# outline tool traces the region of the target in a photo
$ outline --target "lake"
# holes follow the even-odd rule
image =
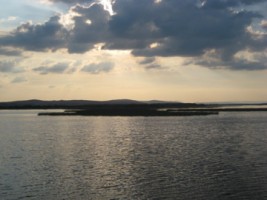
[[[0,118],[0,199],[54,199],[156,199],[207,200],[211,199],[218,200],[225,199],[244,200],[248,199],[259,200],[267,199],[267,112],[222,112],[218,115],[206,116],[166,117],[110,117],[54,116],[36,116],[39,111],[29,110],[19,111],[1,110]]]

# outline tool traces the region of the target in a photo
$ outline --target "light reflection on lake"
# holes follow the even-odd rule
[[[267,112],[237,113],[221,113],[217,116],[163,117],[91,117],[69,116],[51,117],[47,116],[37,117],[37,111],[24,111],[0,111],[0,199],[184,199],[267,199]]]

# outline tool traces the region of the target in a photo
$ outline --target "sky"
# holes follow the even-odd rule
[[[90,0],[12,0],[6,1],[0,0],[4,6],[0,6],[0,101],[10,101],[32,99],[52,100],[69,99],[103,100],[122,99],[149,100],[153,99],[186,102],[203,102],[252,101],[267,102],[267,0]]]

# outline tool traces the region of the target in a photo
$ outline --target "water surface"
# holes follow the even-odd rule
[[[56,117],[35,115],[40,111],[0,111],[0,199],[180,199],[184,200],[199,199],[250,199],[261,200],[267,198],[267,112],[221,113],[217,116],[161,117],[94,117],[64,116]]]

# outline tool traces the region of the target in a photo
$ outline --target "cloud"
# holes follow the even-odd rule
[[[267,1],[265,0],[252,0],[254,1],[248,0],[200,0],[201,3],[204,8],[221,9],[236,7],[242,5],[251,5]]]
[[[250,24],[254,18],[260,17],[260,15],[251,12],[241,11],[238,14],[228,9],[229,5],[225,3],[220,4],[220,12],[207,2],[214,2],[211,4],[218,4],[218,2],[226,2],[231,3],[227,1],[206,1],[205,6],[199,7],[195,6],[191,1],[187,2],[175,1],[163,1],[158,9],[158,13],[163,13],[167,6],[170,9],[164,17],[159,16],[159,17],[153,15],[155,24],[159,29],[161,33],[161,38],[157,42],[160,44],[155,48],[150,48],[148,45],[146,48],[133,50],[133,54],[137,56],[199,56],[205,53],[206,50],[213,49],[222,49],[223,51],[227,51],[241,42],[250,39],[248,34],[246,33],[245,28]]]
[[[145,69],[147,70],[160,69],[162,68],[162,66],[156,62],[156,58],[154,57],[147,57],[142,60],[140,61],[139,62],[140,65],[145,65]]]
[[[58,63],[56,64],[55,64],[51,66],[44,66],[38,67],[33,69],[33,71],[37,72],[43,75],[51,73],[58,74],[66,73],[68,72],[69,64],[70,63]]]
[[[72,0],[50,0],[54,2],[63,2],[69,4],[77,4],[68,11],[76,14],[68,15],[72,25],[70,29],[65,27],[61,16],[56,16],[52,17],[45,23],[38,25],[27,23],[20,26],[14,31],[7,36],[0,37],[0,45],[18,47],[27,50],[36,51],[59,50],[57,49],[67,48],[69,53],[83,53],[92,49],[98,44],[102,44],[102,49],[117,50],[130,50],[135,57],[148,57],[139,64],[153,63],[152,58],[158,56],[164,57],[173,56],[201,58],[204,62],[198,62],[199,66],[208,63],[204,56],[208,52],[214,50],[217,52],[217,56],[218,62],[230,69],[249,69],[250,62],[238,60],[234,56],[239,52],[247,49],[256,52],[264,52],[267,48],[267,32],[260,35],[255,35],[255,31],[248,31],[248,27],[257,27],[251,25],[259,19],[262,21],[261,27],[264,31],[266,26],[263,15],[255,11],[249,11],[249,7],[265,2],[264,0],[256,0],[252,1],[246,0],[186,0],[164,0],[160,1],[150,0],[143,1],[129,0],[116,0],[113,4],[113,9],[116,14],[112,15],[100,4],[85,4],[93,1]],[[254,64],[250,66],[252,69],[263,69],[258,66],[265,63]]]
[[[9,56],[18,56],[22,55],[22,51],[20,50],[9,48],[1,48],[0,46],[0,55]]]
[[[141,61],[138,63],[142,65],[153,63],[156,59],[155,57],[146,57],[148,58],[145,58]]]
[[[15,63],[11,61],[0,61],[0,72],[6,72],[4,73],[8,72],[12,72],[14,69]]]
[[[12,83],[20,83],[25,82],[28,80],[26,78],[22,77],[18,77],[14,78],[11,82]]]
[[[81,3],[79,4],[88,3],[95,2],[95,0],[46,0],[54,3],[59,3],[60,2],[61,3],[70,4],[74,4]]]
[[[216,50],[220,63],[229,69],[245,69],[247,70],[262,69],[266,68],[264,63],[258,62],[258,63],[235,59],[235,54],[246,49],[257,52],[261,52],[267,49],[267,34],[256,37],[247,31],[247,27],[251,25],[255,19],[263,18],[261,14],[243,9],[239,6],[246,5],[253,5],[264,1],[251,1],[239,0],[235,1],[225,0],[207,0],[198,5],[193,0],[185,1],[174,0],[162,1],[156,4],[151,1],[143,1],[142,3],[136,4],[134,0],[125,1],[121,0],[117,0],[113,10],[117,13],[111,20],[111,30],[126,41],[121,43],[132,47],[132,51],[133,55],[150,57],[159,56],[165,57],[170,56],[195,57],[201,59],[206,52],[212,50]],[[131,46],[130,42],[138,37],[138,46]],[[119,48],[118,43],[115,47]],[[200,63],[198,64],[206,64],[204,62]]]
[[[17,26],[20,20],[20,18],[15,16],[11,16],[4,18],[0,18],[0,26],[2,30],[10,30]],[[3,12],[0,8],[0,17],[5,15],[5,13],[3,13]],[[9,12],[8,14],[10,14]]]
[[[22,48],[26,50],[35,51],[57,50],[64,47],[66,42],[67,32],[64,28],[59,22],[59,16],[53,16],[48,21],[43,24],[34,25],[28,22],[28,23],[23,24],[15,29],[12,33],[6,36],[0,37],[0,44],[7,46],[12,46]]]
[[[0,73],[19,73],[24,71],[18,67],[17,66],[17,61],[3,60],[5,61],[0,61]]]
[[[203,66],[214,69],[224,69],[241,70],[262,70],[267,69],[267,65],[265,63],[257,61],[239,60],[231,60],[227,62],[215,61],[200,60],[200,61],[195,62],[194,64]]]
[[[261,27],[267,30],[267,20],[262,20],[264,21],[260,21],[262,22],[260,23]]]
[[[150,64],[146,66],[145,65],[145,69],[149,70],[156,69],[160,69],[163,67],[159,64],[155,63],[151,64]]]
[[[81,70],[82,72],[91,73],[89,74],[94,74],[107,73],[111,71],[114,67],[114,63],[110,62],[103,62],[99,63],[92,63],[88,65],[85,65]]]
[[[17,17],[15,16],[9,16],[9,17],[1,19],[0,18],[0,23],[13,21],[17,20]]]
[[[83,53],[89,50],[94,48],[95,44],[102,43],[106,42],[110,36],[108,29],[109,25],[108,24],[110,16],[108,11],[104,10],[102,5],[94,4],[94,5],[87,7],[82,6],[78,5],[74,8],[73,7],[73,11],[79,15],[73,17],[74,24],[75,24],[74,28],[70,32],[69,42],[68,45],[68,49],[70,53]]]
[[[212,51],[207,53],[201,57],[197,58],[193,58],[190,62],[186,63],[186,65],[191,64],[199,65],[207,67],[213,69],[221,69],[242,70],[263,70],[267,69],[267,59],[266,55],[259,53],[254,53],[250,51],[245,51],[235,55],[232,59],[224,60],[221,58],[219,53],[215,51]]]

